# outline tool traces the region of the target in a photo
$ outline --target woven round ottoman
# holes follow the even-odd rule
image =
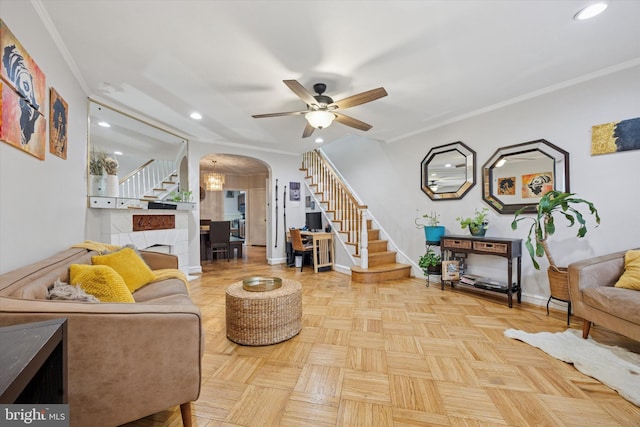
[[[243,282],[238,282],[231,285],[226,289],[226,323],[227,337],[232,341],[238,344],[256,346],[273,344],[284,341],[298,334],[301,330],[302,306],[302,287],[300,283],[294,280],[282,279],[282,286],[277,289],[260,292],[254,292],[243,289]]]

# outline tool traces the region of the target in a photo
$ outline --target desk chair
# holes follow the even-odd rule
[[[230,242],[230,221],[210,221],[209,237],[212,256],[216,253],[216,260],[219,253],[223,253],[229,262]]]
[[[314,249],[312,244],[303,244],[302,238],[299,229],[295,229],[291,228],[290,231],[290,235],[291,241],[294,257],[297,255],[302,256],[301,272],[304,265],[304,257],[305,253],[311,253],[312,255],[314,266],[315,264],[315,254],[313,254]]]

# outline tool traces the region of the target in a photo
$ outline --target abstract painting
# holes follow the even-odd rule
[[[549,191],[554,189],[553,175],[552,172],[544,172],[542,173],[535,173],[522,175],[522,198],[539,198]]]
[[[54,88],[50,88],[49,129],[49,152],[63,159],[67,159],[67,134],[68,112],[68,106],[66,102],[57,92]]]
[[[45,76],[33,59],[28,53],[2,20],[0,20],[0,55],[2,60],[0,62],[0,77],[16,91],[33,109],[41,111],[45,102],[46,80]]]
[[[43,161],[45,157],[46,131],[46,120],[43,115],[36,110],[27,103],[11,87],[0,81],[2,95],[0,99],[0,140],[1,140],[38,158]]]
[[[498,195],[515,195],[516,177],[508,177],[498,178]]]
[[[614,122],[598,125],[592,127],[592,135],[591,154],[596,155],[612,153],[616,152],[640,149],[640,117],[631,119]]]

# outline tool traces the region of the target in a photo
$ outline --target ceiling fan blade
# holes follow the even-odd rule
[[[313,95],[306,89],[296,80],[283,80],[284,83],[304,102],[309,105],[317,105],[317,102]]]
[[[344,109],[373,101],[380,98],[388,95],[386,91],[383,87],[379,88],[360,93],[337,101],[329,105],[329,107],[335,106],[341,109]]]
[[[336,115],[335,121],[340,123],[363,131],[368,131],[373,126],[366,123],[351,117],[334,111],[333,113]]]
[[[308,123],[307,122],[305,128],[303,132],[302,138],[306,138],[310,136],[311,136],[315,129],[314,127],[313,127]]]
[[[275,117],[284,116],[301,115],[305,114],[309,111],[298,111],[294,112],[290,112],[272,113],[264,114],[252,115],[253,118],[262,118]]]

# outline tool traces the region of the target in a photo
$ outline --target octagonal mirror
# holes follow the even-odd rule
[[[461,199],[475,184],[475,152],[461,141],[432,148],[421,162],[421,189],[431,200],[448,200]]]
[[[544,139],[503,147],[497,150],[483,166],[483,200],[499,213],[504,214],[510,214],[525,206],[525,212],[535,212],[537,203],[546,192],[553,190],[569,192],[569,153]]]

